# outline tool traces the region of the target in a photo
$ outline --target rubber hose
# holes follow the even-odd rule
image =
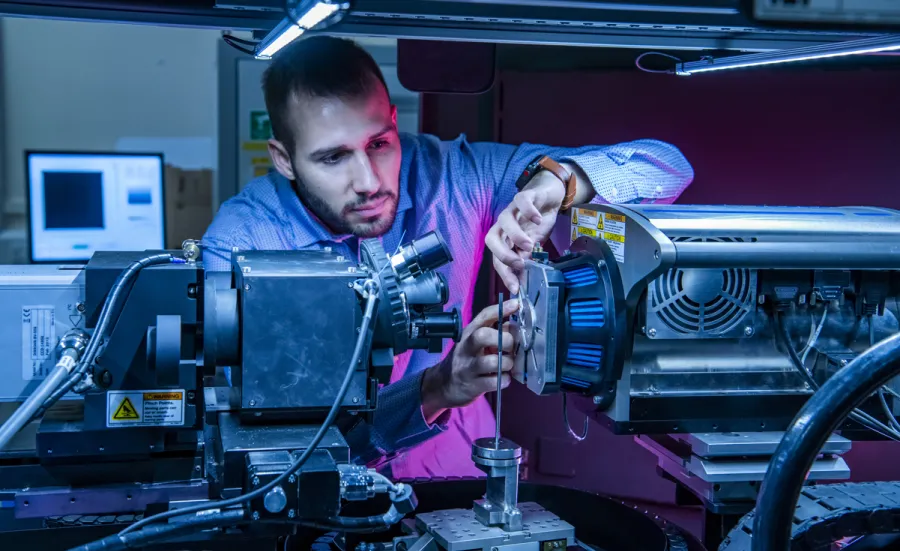
[[[786,432],[770,462],[758,497],[752,551],[785,551],[790,549],[793,514],[808,472],[825,442],[847,416],[885,383],[900,372],[900,334],[896,334],[866,351],[830,378],[807,402],[797,415]]]
[[[68,550],[72,551],[119,551],[142,548],[152,543],[157,543],[169,539],[186,535],[199,530],[220,526],[238,524],[245,520],[246,515],[243,509],[216,513],[197,516],[183,521],[157,526],[151,526],[125,535],[115,534],[99,540]]]

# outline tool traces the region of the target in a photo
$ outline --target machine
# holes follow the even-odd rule
[[[173,538],[236,539],[290,534],[299,527],[338,532],[378,532],[400,524],[403,535],[365,534],[360,545],[402,549],[557,549],[580,545],[574,525],[535,502],[518,502],[522,448],[499,434],[473,443],[472,461],[486,474],[484,495],[467,508],[418,511],[412,487],[355,464],[349,443],[377,406],[378,385],[389,378],[394,355],[413,348],[440,350],[443,339],[459,339],[459,314],[437,311],[449,300],[439,269],[453,258],[438,234],[431,232],[387,255],[377,240],[364,240],[359,262],[328,251],[234,251],[232,272],[204,272],[200,247],[189,240],[181,252],[98,252],[84,267],[9,267],[2,280],[4,319],[15,320],[16,330],[3,331],[4,348],[21,354],[23,386],[6,385],[3,400],[21,403],[0,428],[3,530],[56,526],[68,517],[106,519],[106,538],[78,549],[123,549]],[[874,344],[898,333],[900,212],[875,208],[790,208],[620,205],[585,205],[560,222],[553,240],[571,247],[556,257],[537,247],[522,276],[515,378],[538,395],[562,393],[615,433],[635,436],[660,458],[661,471],[686,486],[712,508],[742,505],[749,511],[783,432],[816,389]],[[850,473],[840,456],[856,438],[900,438],[893,412],[897,390],[886,384],[857,408],[823,448],[808,473],[808,481],[844,479]],[[341,515],[346,504],[374,498],[378,493],[389,496],[389,512],[363,517]],[[883,506],[869,494],[867,508]]]
[[[448,299],[446,280],[436,269],[453,260],[440,235],[432,232],[387,255],[377,239],[362,242],[360,262],[326,251],[235,251],[232,272],[204,272],[197,243],[187,241],[182,252],[97,252],[85,266],[34,266],[5,268],[0,291],[7,328],[3,332],[3,351],[22,360],[4,387],[4,400],[25,401],[3,422],[0,437],[4,530],[18,530],[71,515],[110,517],[109,525],[127,523],[121,533],[86,549],[124,548],[181,535],[187,531],[248,523],[265,532],[301,524],[361,529],[391,526],[416,507],[413,491],[353,462],[346,437],[372,417],[380,385],[389,381],[394,355],[409,349],[441,350],[443,340],[460,338],[459,312],[441,312]],[[379,492],[391,495],[391,510],[377,518],[342,518],[341,502],[369,499]],[[161,516],[142,518],[143,512],[161,508]],[[21,371],[22,387],[11,384]],[[19,433],[27,425],[37,432]]]
[[[817,389],[870,347],[898,333],[900,212],[878,208],[733,207],[637,205],[589,205],[578,208],[557,229],[555,242],[569,244],[563,254],[551,260],[547,251],[536,249],[527,265],[522,288],[516,378],[537,394],[566,393],[585,413],[617,434],[630,435],[659,458],[659,472],[693,494],[712,512],[737,518],[753,507],[775,450],[798,411]],[[805,475],[809,482],[848,479],[850,469],[841,457],[855,439],[900,439],[895,418],[897,391],[892,381],[864,400],[828,439]],[[887,503],[877,498],[858,502],[880,507]]]

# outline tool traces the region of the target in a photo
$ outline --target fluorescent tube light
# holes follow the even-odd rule
[[[853,55],[860,55],[891,51],[900,49],[900,35],[889,35],[871,38],[776,51],[734,56],[718,59],[710,57],[696,61],[681,63],[676,65],[676,75],[687,76],[698,73],[784,63]]]
[[[285,18],[260,42],[256,49],[255,58],[260,59],[269,59],[280,50],[298,38],[306,31],[318,25],[339,11],[348,7],[348,3],[334,3],[323,1],[316,1],[308,4],[305,8],[299,9],[293,14],[297,19]]]

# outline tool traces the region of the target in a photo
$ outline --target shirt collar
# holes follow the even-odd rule
[[[273,176],[277,194],[290,220],[286,221],[290,226],[293,232],[295,246],[299,248],[306,247],[319,243],[331,243],[340,242],[355,237],[348,234],[334,234],[320,223],[300,200],[288,179],[276,172]],[[398,200],[397,213],[393,224],[397,223],[400,213],[410,209],[413,204],[409,191],[406,170],[401,170],[398,188]],[[404,169],[406,163],[404,158]]]

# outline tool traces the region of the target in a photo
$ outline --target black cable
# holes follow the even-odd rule
[[[645,56],[656,55],[672,59],[680,63],[683,61],[680,58],[667,54],[659,52],[644,52],[635,59],[635,66],[640,70],[647,73],[668,74],[675,74],[675,69],[667,70],[655,70],[647,69],[641,65],[641,61]]]
[[[790,336],[781,313],[776,313],[776,322],[777,328],[776,337],[784,346],[787,350],[792,363],[795,368],[812,390],[818,391],[820,387],[806,368],[796,351],[790,342]],[[900,441],[900,433],[885,425],[867,413],[861,410],[850,412],[849,417],[861,425],[878,434],[892,440]]]
[[[152,543],[156,543],[189,534],[200,529],[206,529],[221,526],[238,524],[246,520],[246,513],[241,509],[228,511],[206,514],[174,523],[158,526],[151,526],[125,535],[117,534],[68,550],[71,551],[120,551],[130,549],[142,548]]]
[[[223,39],[241,44],[252,46],[257,46],[259,43],[259,41],[243,39],[238,37],[232,36],[234,35],[224,34]]]
[[[811,397],[800,411],[783,437],[770,462],[759,494],[752,547],[752,551],[784,551],[790,548],[793,513],[807,474],[825,442],[850,412],[860,405],[881,386],[900,373],[900,334],[896,334],[866,351],[834,375]]]
[[[224,42],[233,48],[243,53],[250,55],[255,55],[255,50],[248,49],[242,46],[237,43],[235,38],[228,35],[223,35]],[[250,42],[248,41],[240,41],[243,43]]]
[[[117,322],[121,309],[119,303],[127,300],[136,277],[143,268],[154,265],[183,261],[167,253],[145,257],[133,262],[121,272],[111,287],[98,319],[97,326],[91,337],[79,363],[70,375],[66,382],[47,399],[40,409],[35,412],[30,421],[36,420],[48,410],[77,384],[92,365],[111,325],[115,323],[111,321],[114,315]]]
[[[371,323],[376,304],[378,300],[378,291],[374,288],[377,284],[367,282],[367,290],[368,294],[365,311],[360,328],[360,332],[350,361],[339,391],[325,420],[309,445],[292,465],[280,475],[261,487],[245,494],[221,501],[216,501],[163,512],[143,519],[125,528],[118,535],[124,535],[150,524],[175,517],[207,510],[214,508],[223,508],[241,505],[264,495],[273,488],[281,484],[302,467],[317,447],[336,418],[350,385],[366,343],[371,336],[370,331]]]

